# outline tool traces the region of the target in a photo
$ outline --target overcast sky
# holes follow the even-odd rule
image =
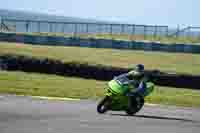
[[[179,25],[182,26],[187,26],[191,25],[196,26],[200,26],[200,0],[1,0],[0,9],[14,9],[26,11],[30,11],[42,13],[56,14],[57,15],[78,17],[85,18],[90,18],[94,19],[114,21],[127,23],[138,24],[151,24],[175,26]]]

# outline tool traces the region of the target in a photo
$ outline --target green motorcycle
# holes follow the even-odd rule
[[[98,103],[97,108],[97,112],[101,114],[102,114],[110,110],[111,111],[124,111],[129,115],[133,115],[140,111],[142,108],[144,104],[144,98],[150,94],[153,90],[154,88],[154,84],[151,82],[147,82],[146,86],[147,88],[142,94],[136,93],[134,93],[134,95],[130,97],[126,95],[128,91],[129,93],[131,89],[130,84],[130,82],[134,80],[129,80],[127,76],[123,75],[119,75],[121,76],[116,77],[108,83],[108,88],[107,86],[106,91],[107,91],[104,98]]]

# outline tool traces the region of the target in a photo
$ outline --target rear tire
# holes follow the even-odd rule
[[[127,114],[130,115],[134,115],[141,110],[141,109],[144,105],[144,99],[141,95],[137,94],[139,95],[135,95],[134,97],[130,97],[128,105],[128,109],[126,111]]]
[[[101,100],[97,106],[97,112],[101,114],[106,113],[104,112],[108,111],[110,103],[111,103],[111,98],[108,96],[105,97]]]

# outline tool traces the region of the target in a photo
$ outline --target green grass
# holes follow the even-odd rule
[[[132,64],[143,63],[147,69],[159,69],[163,71],[170,72],[177,72],[182,73],[195,74],[200,75],[200,55],[196,54],[173,53],[155,52],[149,52],[130,50],[125,50],[103,49],[88,48],[72,47],[51,46],[27,45],[18,43],[14,43],[0,42],[0,55],[7,54],[7,53],[12,54],[16,54],[36,57],[39,58],[44,58],[48,57],[48,58],[60,60],[64,62],[69,62],[74,61],[83,63],[87,62],[90,64],[100,64],[121,67],[126,68],[131,66]]]
[[[5,94],[31,95],[44,96],[62,97],[66,97],[86,99],[90,98],[91,99],[98,99],[104,96],[104,89],[106,86],[106,82],[99,81],[93,80],[89,80],[78,78],[66,78],[58,76],[52,75],[39,74],[19,72],[12,72],[0,71],[0,93]],[[161,87],[156,86],[155,90],[146,100],[150,103],[156,103],[168,105],[188,106],[193,107],[200,107],[200,91],[191,90],[183,89],[177,89],[173,88]]]
[[[48,33],[42,32],[44,33],[16,33],[19,34],[38,35],[43,36],[54,36],[69,37],[73,37],[88,38],[105,39],[123,40],[128,40],[145,41],[158,42],[162,43],[171,44],[177,43],[175,44],[195,44],[199,45],[200,43],[200,37],[184,37],[166,36],[162,36],[146,35],[148,36],[141,35],[137,35],[119,34],[104,34],[106,33],[98,34],[75,34],[77,35],[72,34],[54,33]]]
[[[59,76],[52,75],[38,74],[31,73],[17,72],[12,72],[0,71],[0,92],[2,93],[17,94],[31,95],[48,96],[63,97],[80,98],[96,98],[100,96],[102,96],[104,83],[99,81],[82,79],[74,78],[66,78]]]

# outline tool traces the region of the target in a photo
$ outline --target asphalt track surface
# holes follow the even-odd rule
[[[30,97],[6,96],[0,96],[0,133],[120,133],[124,132],[157,133],[200,133],[200,109],[184,108],[161,106],[146,106],[135,116],[126,116],[124,112],[108,112],[103,115],[96,113],[96,102],[88,100],[76,101],[66,101],[44,100],[34,99]]]

